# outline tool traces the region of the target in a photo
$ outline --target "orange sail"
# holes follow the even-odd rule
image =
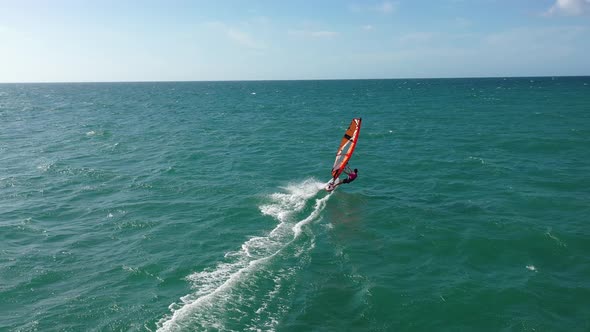
[[[336,158],[334,164],[332,168],[332,177],[335,179],[339,177],[346,167],[353,153],[357,143],[359,136],[362,118],[354,118],[351,122],[342,139],[336,154]]]

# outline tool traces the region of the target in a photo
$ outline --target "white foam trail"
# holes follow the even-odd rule
[[[256,260],[250,261],[250,263],[240,269],[236,272],[231,274],[227,280],[220,286],[211,291],[207,295],[198,296],[199,292],[195,294],[190,294],[181,298],[184,305],[178,309],[173,309],[177,306],[174,304],[168,307],[173,311],[172,317],[162,323],[158,330],[159,331],[173,331],[174,329],[182,327],[182,322],[188,318],[192,313],[202,305],[207,305],[210,300],[216,295],[233,286],[240,278],[244,274],[255,268],[260,263],[267,260],[275,255],[276,253],[270,256]],[[221,274],[224,274],[225,267],[224,268],[222,263]]]
[[[193,273],[187,277],[196,291],[181,298],[181,303],[174,303],[169,306],[172,314],[164,317],[157,323],[158,331],[172,331],[181,329],[187,325],[195,322],[195,316],[202,311],[224,302],[230,302],[232,294],[231,289],[239,282],[246,280],[247,276],[281,252],[300,236],[303,226],[317,219],[331,195],[316,200],[314,207],[310,214],[300,221],[291,221],[292,216],[304,209],[310,199],[314,197],[323,189],[326,184],[310,179],[298,184],[290,184],[285,189],[287,193],[275,193],[269,196],[271,203],[259,207],[262,214],[271,216],[278,220],[279,224],[266,236],[252,237],[244,243],[239,251],[226,253],[225,258],[229,261],[220,263],[212,270]],[[277,270],[274,274],[275,287],[280,287],[279,281],[282,277]],[[218,329],[223,329],[218,322],[199,322]],[[306,248],[300,248],[294,252],[294,257],[299,257]],[[272,298],[278,291],[277,288],[267,296]],[[307,251],[314,247],[312,242]],[[265,329],[269,327],[267,321]]]
[[[318,217],[320,213],[324,208],[326,204],[326,203],[331,196],[332,195],[326,195],[325,197],[321,199],[317,199],[316,202],[314,209],[310,215],[306,218],[300,221],[294,225],[292,229],[294,233],[294,238],[296,238],[300,235],[302,226],[309,223],[310,222]]]
[[[260,209],[263,214],[271,216],[282,222],[286,221],[293,214],[302,210],[309,198],[315,196],[324,186],[324,184],[312,179],[309,179],[299,184],[291,184],[286,187],[287,193],[275,193],[271,195],[272,204],[261,205]]]

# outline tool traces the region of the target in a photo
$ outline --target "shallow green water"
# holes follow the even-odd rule
[[[135,330],[192,331],[585,331],[590,329],[590,225],[590,77],[485,79],[71,84],[0,84],[0,329],[23,331]],[[363,116],[363,127],[351,166],[359,168],[359,179],[328,196],[321,187],[328,181],[336,147],[351,118]]]

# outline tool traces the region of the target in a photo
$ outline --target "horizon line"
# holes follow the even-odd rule
[[[430,80],[453,79],[495,79],[502,78],[506,79],[525,78],[563,78],[590,77],[590,75],[542,75],[520,76],[467,76],[445,77],[417,77],[395,78],[321,78],[299,79],[231,79],[209,80],[148,80],[94,81],[42,81],[0,82],[0,84],[101,84],[124,83],[202,83],[225,82],[271,82],[316,81],[350,81],[391,80]]]

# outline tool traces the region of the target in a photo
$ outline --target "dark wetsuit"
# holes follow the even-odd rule
[[[345,183],[345,184],[349,183],[353,181],[357,178],[358,174],[353,172],[349,173],[348,174],[348,178],[343,180],[342,184],[343,183]]]

